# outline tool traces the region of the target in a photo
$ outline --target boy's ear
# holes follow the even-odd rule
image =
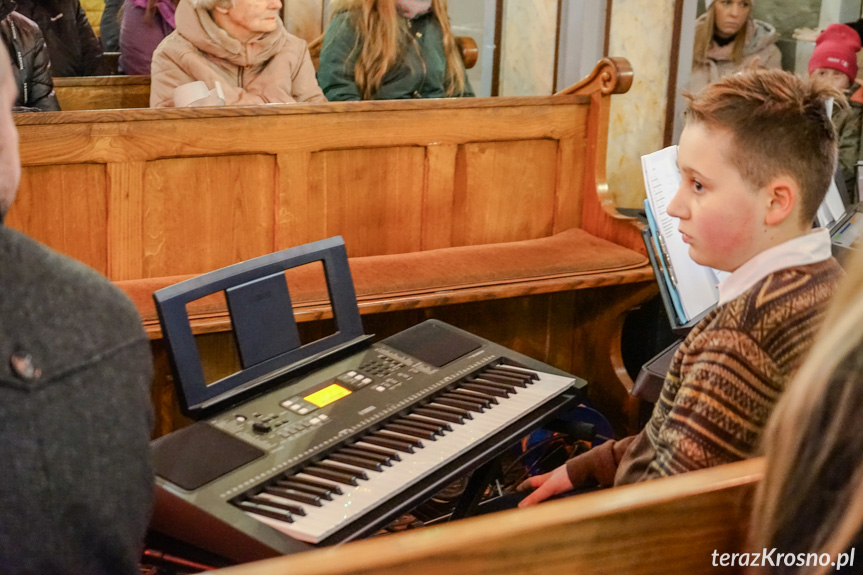
[[[795,213],[795,209],[799,201],[800,193],[799,187],[793,179],[785,177],[780,177],[771,181],[766,188],[766,200],[768,204],[765,219],[765,224],[769,226],[776,226],[786,221]]]

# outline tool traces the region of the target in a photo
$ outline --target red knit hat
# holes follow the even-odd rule
[[[858,69],[856,54],[861,48],[861,42],[860,37],[854,29],[844,24],[831,24],[819,35],[816,41],[816,46],[810,59],[808,67],[810,75],[819,68],[831,68],[846,74],[851,82],[855,81]]]

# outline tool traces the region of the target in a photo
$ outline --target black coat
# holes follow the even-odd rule
[[[19,0],[16,11],[34,21],[42,31],[48,48],[54,77],[87,76],[108,74],[108,69],[103,59],[103,51],[100,43],[88,21],[85,13],[78,0]]]
[[[12,68],[18,90],[18,96],[14,108],[15,112],[32,111],[56,111],[60,109],[54,91],[48,51],[41,32],[35,23],[16,12],[11,12],[0,21],[0,35],[12,61]]]

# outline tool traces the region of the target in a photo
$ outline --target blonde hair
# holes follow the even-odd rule
[[[827,314],[820,334],[806,360],[778,404],[768,424],[763,441],[768,470],[756,494],[750,539],[754,549],[773,548],[785,553],[829,554],[835,562],[838,553],[845,552],[860,534],[863,527],[863,429],[858,416],[863,405],[863,251],[855,254],[847,268],[848,272]],[[828,565],[798,572],[818,574],[835,569]]]
[[[696,63],[703,64],[708,60],[707,55],[712,44],[716,26],[715,5],[714,1],[707,9],[704,24],[696,28],[693,50],[693,58]],[[731,58],[733,62],[738,63],[742,61],[746,42],[746,32],[751,20],[751,11],[750,16],[736,35],[733,41]]]
[[[411,38],[411,46],[405,46],[408,36],[402,33],[400,19],[397,12],[395,0],[334,0],[331,4],[333,16],[338,12],[351,11],[358,34],[354,52],[359,52],[355,66],[355,80],[364,99],[373,99],[379,89],[386,74],[397,61],[403,49],[418,49]],[[441,28],[446,65],[446,95],[451,96],[461,95],[465,89],[465,78],[463,64],[450,26],[446,0],[432,0],[432,10]]]

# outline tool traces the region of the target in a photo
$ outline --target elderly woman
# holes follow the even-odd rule
[[[445,0],[333,0],[331,7],[334,14],[324,36],[320,57],[318,79],[328,100],[355,100],[452,97],[474,95],[465,74],[464,65],[452,34]]]
[[[225,105],[253,105],[266,103],[327,102],[316,81],[314,68],[305,42],[287,32],[279,16],[281,0],[184,0],[178,4],[175,15],[176,30],[163,41],[154,52],[151,67],[151,107],[168,107],[174,105],[174,89],[201,80],[211,91],[221,86]]]
[[[751,13],[754,0],[707,0],[707,11],[697,20],[693,53],[693,61],[689,89],[694,92],[698,92],[705,86],[751,65],[756,65],[762,68],[777,69],[781,68],[781,53],[775,44],[778,38],[775,28],[770,24],[751,18]]]

